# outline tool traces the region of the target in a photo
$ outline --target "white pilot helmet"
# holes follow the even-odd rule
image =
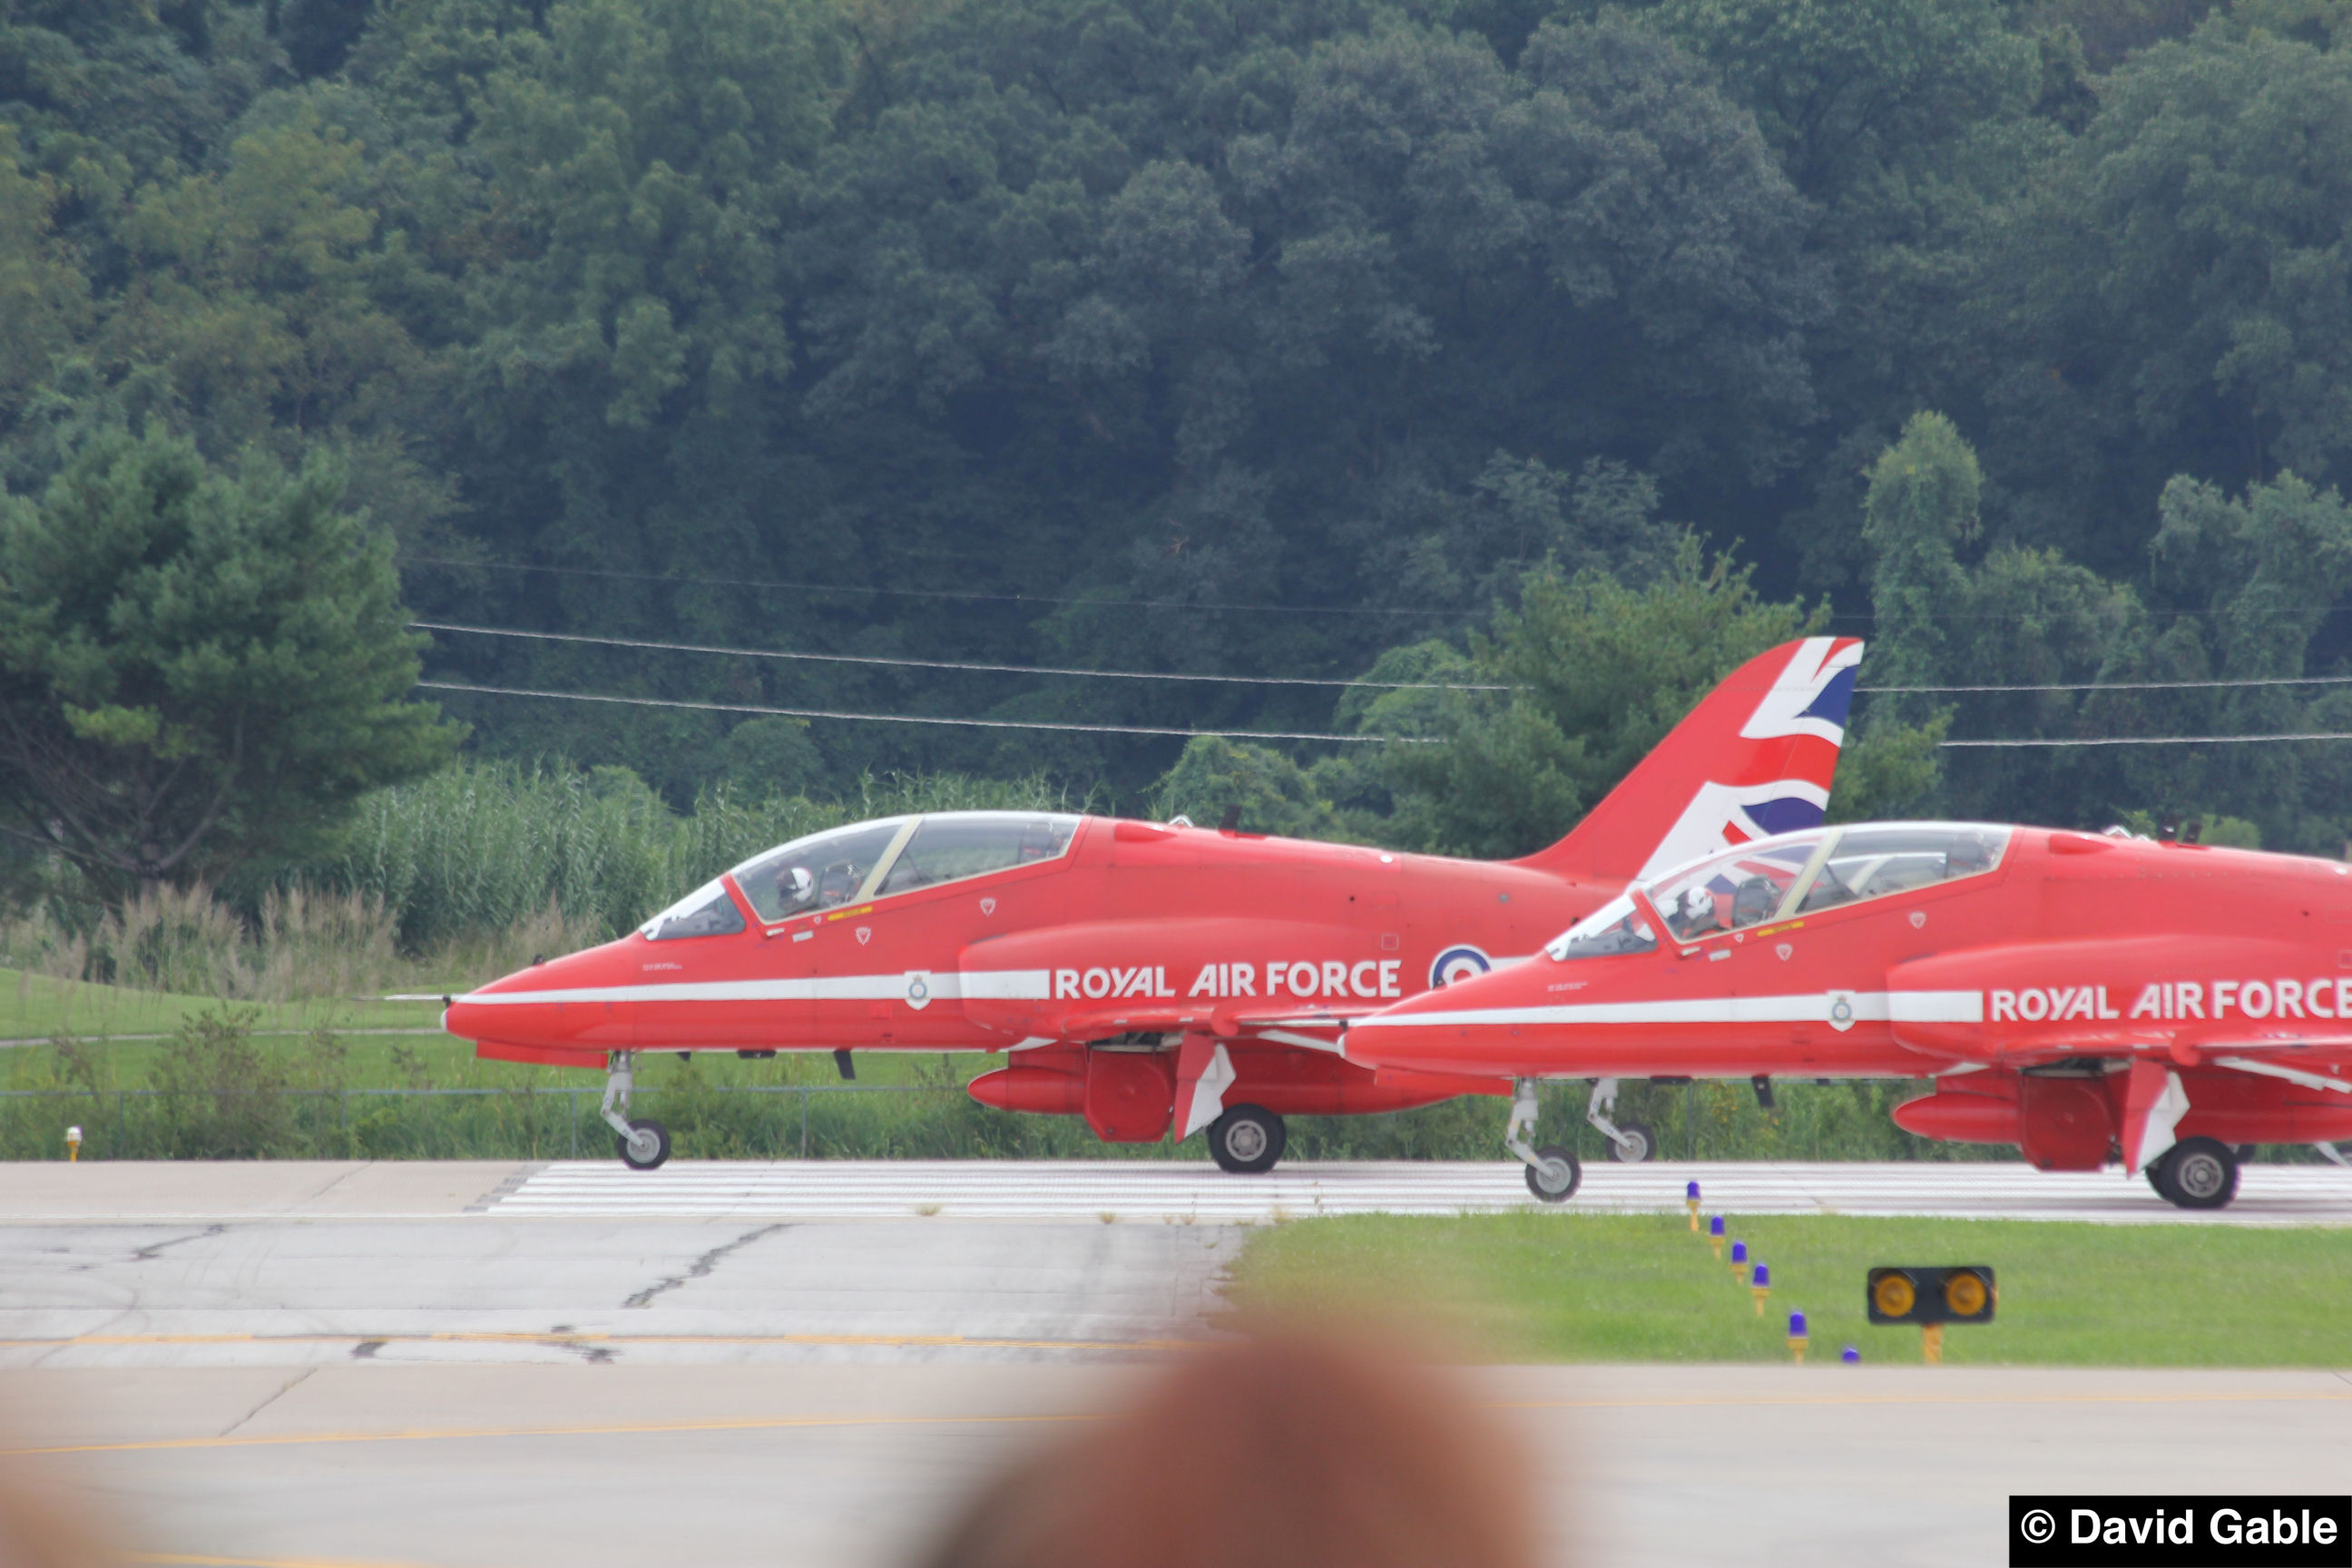
[[[1683,914],[1686,920],[1695,921],[1713,915],[1716,911],[1714,895],[1702,884],[1689,888],[1682,898]]]

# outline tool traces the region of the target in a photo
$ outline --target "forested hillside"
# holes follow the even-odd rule
[[[629,767],[679,809],[712,788],[836,796],[892,772],[1034,779],[1140,811],[1246,800],[1254,825],[1498,855],[1554,837],[1718,672],[1807,627],[1871,637],[1865,687],[2007,687],[1866,696],[1846,774],[1851,811],[1922,810],[2098,825],[2134,811],[2243,817],[2271,847],[2338,851],[2352,827],[2352,741],[1990,749],[1941,742],[2352,733],[2352,520],[2336,490],[2352,472],[2352,5],[2346,0],[0,0],[0,470],[15,531],[66,542],[104,532],[110,483],[307,495],[360,518],[415,620],[584,641],[435,629],[421,657],[428,682],[665,700],[666,708],[428,689],[478,757]],[[79,741],[173,756],[171,732],[73,672]],[[378,705],[376,768],[339,784],[422,776],[459,738]],[[761,716],[760,709],[998,721],[997,727]],[[21,653],[64,622],[12,609],[0,640]],[[1195,740],[1193,731],[1436,741]]]

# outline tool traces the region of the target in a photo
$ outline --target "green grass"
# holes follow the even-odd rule
[[[20,970],[0,969],[0,1040],[118,1039],[127,1036],[168,1035],[191,1017],[220,1010],[226,1004],[210,998],[66,980]],[[273,1004],[237,1004],[255,1014],[255,1032],[261,1035],[307,1035],[322,1026],[342,1031],[437,1027],[440,1002],[392,1003],[362,997],[341,997]]]
[[[1787,1313],[1808,1313],[1811,1360],[1835,1360],[1843,1344],[1857,1345],[1866,1363],[1916,1363],[1922,1357],[1917,1329],[1868,1325],[1863,1298],[1866,1269],[1883,1264],[1990,1264],[2000,1285],[1995,1321],[1946,1331],[1946,1363],[2179,1366],[2352,1366],[2352,1230],[1801,1216],[1739,1219],[1732,1227],[1774,1279],[1764,1314],[1682,1215],[1588,1215],[1572,1212],[1434,1218],[1364,1216],[1289,1222],[1253,1235],[1227,1296],[1239,1307],[1318,1317],[1405,1310],[1431,1315],[1480,1358],[1510,1362],[1787,1362]]]

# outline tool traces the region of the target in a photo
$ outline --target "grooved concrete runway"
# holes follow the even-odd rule
[[[631,1172],[613,1162],[553,1163],[528,1174],[488,1206],[497,1215],[791,1215],[798,1217],[883,1218],[926,1213],[958,1218],[1087,1218],[1261,1223],[1276,1219],[1376,1212],[1438,1215],[1538,1208],[1517,1163],[1360,1162],[1286,1164],[1264,1176],[1237,1179],[1194,1162],[883,1162],[678,1163],[650,1173]],[[1837,1214],[2079,1220],[2112,1223],[2352,1224],[2352,1171],[2331,1166],[2248,1166],[2236,1202],[2218,1214],[2180,1211],[2122,1173],[2042,1173],[2019,1163],[1660,1163],[1639,1165],[1589,1164],[1570,1209],[1633,1213],[1682,1208],[1687,1181],[1699,1180],[1706,1207],[1740,1214]]]
[[[1176,1163],[679,1165],[648,1176],[602,1166],[478,1164],[0,1165],[0,1459],[163,1562],[274,1568],[633,1568],[648,1560],[768,1568],[880,1568],[908,1562],[947,1510],[1015,1446],[1065,1429],[1213,1329],[1217,1280],[1245,1233],[1220,1221],[1389,1208],[1432,1212],[1526,1205],[1513,1166],[1297,1166],[1255,1183]],[[1542,1473],[1556,1562],[1592,1568],[1658,1563],[1974,1564],[2000,1560],[2009,1491],[2346,1491],[2352,1483],[2352,1379],[2335,1373],[1813,1367],[1520,1367],[1465,1373],[1469,1395],[1519,1428]],[[2121,1177],[2053,1178],[2012,1166],[1759,1167],[1595,1167],[1581,1207],[1676,1209],[1688,1175],[1735,1212],[2012,1214],[2187,1225],[2352,1221],[2352,1173],[2255,1166],[2238,1210],[2186,1216]]]

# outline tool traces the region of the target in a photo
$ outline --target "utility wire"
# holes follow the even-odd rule
[[[2236,689],[2325,685],[2352,682],[2352,674],[2288,678],[2252,678],[2234,679],[2135,682],[2094,682],[2002,685],[1967,685],[1855,688],[1857,694],[1924,693],[2021,693],[2077,691],[2198,689]]]
[[[420,621],[407,623],[412,629],[620,647],[762,658],[966,671],[1168,681],[1369,689],[1396,690],[1499,691],[1514,689],[1504,685],[1421,682],[1389,682],[1357,679],[1195,674],[1025,666],[746,648]]]
[[[1363,743],[1436,743],[1433,738],[1361,734],[1192,729],[1054,721],[876,714],[497,687],[432,680],[418,680],[419,689],[477,694],[583,701],[657,708],[814,719],[944,726],[1182,737],[1213,737],[1240,740],[1279,740]]]
[[[2034,748],[2267,743],[2271,742],[2352,741],[2352,732],[2237,735],[2112,737],[2062,739],[1966,739],[1943,741],[1940,745],[1946,748]]]
[[[1393,682],[1331,678],[1304,678],[1092,669],[1070,667],[1042,667],[749,648],[412,620],[410,628],[446,633],[733,657],[993,673],[1187,682],[1404,690],[1502,691],[1524,689],[1496,683]],[[1856,694],[1977,694],[2234,689],[2352,684],[2352,675],[2181,681],[2097,682],[1999,685],[1857,686]]]
[[[801,592],[1038,605],[1339,616],[1377,616],[1404,617],[1453,617],[1459,612],[1433,608],[1423,609],[1381,606],[1319,606],[1220,602],[1089,598],[960,590],[938,590],[663,574],[487,560],[468,561],[409,554],[397,557],[401,563],[459,569],[496,570],[663,584]]]

